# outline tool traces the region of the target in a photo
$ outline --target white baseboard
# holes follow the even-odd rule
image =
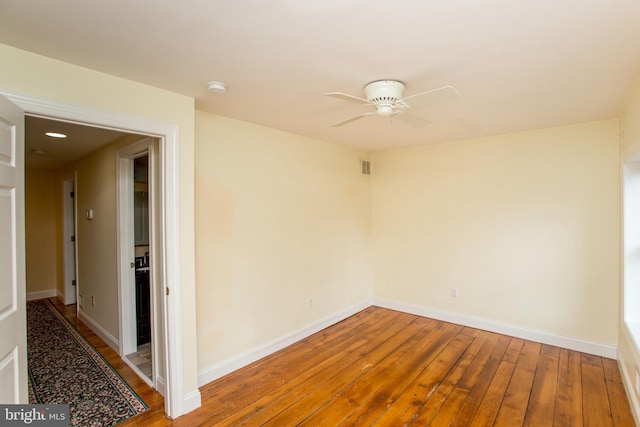
[[[630,404],[632,414],[637,425],[640,425],[640,403],[634,388],[635,381],[626,368],[626,364],[622,361],[618,359],[618,366],[622,376],[623,383],[628,400]]]
[[[166,383],[164,379],[164,378],[158,375],[156,377],[156,384],[155,388],[164,398],[165,394]]]
[[[183,406],[183,411],[181,415],[186,414],[200,407],[201,405],[201,393],[197,388],[196,390],[186,394],[184,397]]]
[[[370,300],[366,300],[320,320],[304,328],[282,337],[223,361],[199,371],[198,378],[198,386],[200,387],[223,376],[252,363],[322,330],[351,316],[359,312],[372,305]]]
[[[114,337],[100,325],[86,314],[83,310],[79,310],[78,314],[78,318],[84,323],[99,337],[117,353],[119,352],[119,344],[118,340]]]
[[[533,330],[476,317],[442,311],[436,309],[408,304],[396,301],[374,298],[373,305],[435,319],[506,335],[586,353],[617,360],[618,352],[616,347],[591,342],[569,337],[561,336],[545,332]]]
[[[54,297],[56,297],[56,289],[48,289],[48,290],[32,292],[28,292],[26,295],[26,300],[29,301]]]
[[[423,307],[385,299],[374,298],[362,302],[312,324],[302,329],[218,363],[199,371],[198,382],[199,387],[252,363],[347,318],[372,305],[475,328],[532,341],[564,348],[613,359],[618,359],[618,352],[616,347],[524,328],[480,318]]]

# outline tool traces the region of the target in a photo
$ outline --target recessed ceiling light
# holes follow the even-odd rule
[[[45,135],[46,135],[53,138],[67,138],[67,135],[62,133],[54,132],[46,132]]]

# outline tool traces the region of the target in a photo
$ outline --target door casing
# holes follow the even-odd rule
[[[187,397],[184,391],[184,376],[182,334],[180,250],[179,193],[179,128],[176,124],[157,121],[93,108],[62,103],[5,91],[0,91],[2,95],[31,115],[120,130],[152,136],[160,139],[159,156],[159,193],[160,241],[158,246],[162,252],[161,256],[163,263],[159,271],[162,288],[166,290],[166,297],[162,299],[162,307],[163,319],[161,331],[164,344],[162,350],[165,362],[164,367],[165,411],[168,417],[175,418],[200,406],[201,401],[199,391],[191,391]],[[24,167],[24,152],[19,160]],[[24,212],[22,212],[22,229],[24,232]]]
[[[130,267],[135,261],[134,245],[135,247],[133,211],[134,188],[133,163],[135,158],[145,155],[149,156],[149,220],[150,278],[152,325],[151,329],[152,337],[152,372],[151,385],[164,396],[164,378],[158,375],[158,358],[160,337],[156,334],[160,327],[159,319],[162,315],[156,308],[157,297],[163,291],[158,288],[159,283],[155,280],[157,266],[161,265],[161,261],[156,256],[157,234],[157,213],[155,208],[156,172],[155,168],[156,154],[152,137],[148,137],[122,148],[117,152],[118,172],[117,170],[118,182],[117,208],[118,216],[117,226],[118,240],[117,245],[118,251],[119,299],[120,307],[119,352],[122,357],[137,351],[136,329],[135,292],[135,269]]]

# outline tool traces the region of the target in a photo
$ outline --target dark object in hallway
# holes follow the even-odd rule
[[[148,267],[145,269],[136,269],[135,277],[136,297],[136,320],[137,342],[137,346],[150,342],[151,338],[151,322],[150,309],[151,305],[150,292],[150,277]]]

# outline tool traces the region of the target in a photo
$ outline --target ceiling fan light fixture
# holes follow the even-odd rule
[[[393,114],[394,110],[392,105],[390,104],[380,104],[379,106],[378,104],[376,111],[377,115],[385,117],[387,116],[391,116]]]

